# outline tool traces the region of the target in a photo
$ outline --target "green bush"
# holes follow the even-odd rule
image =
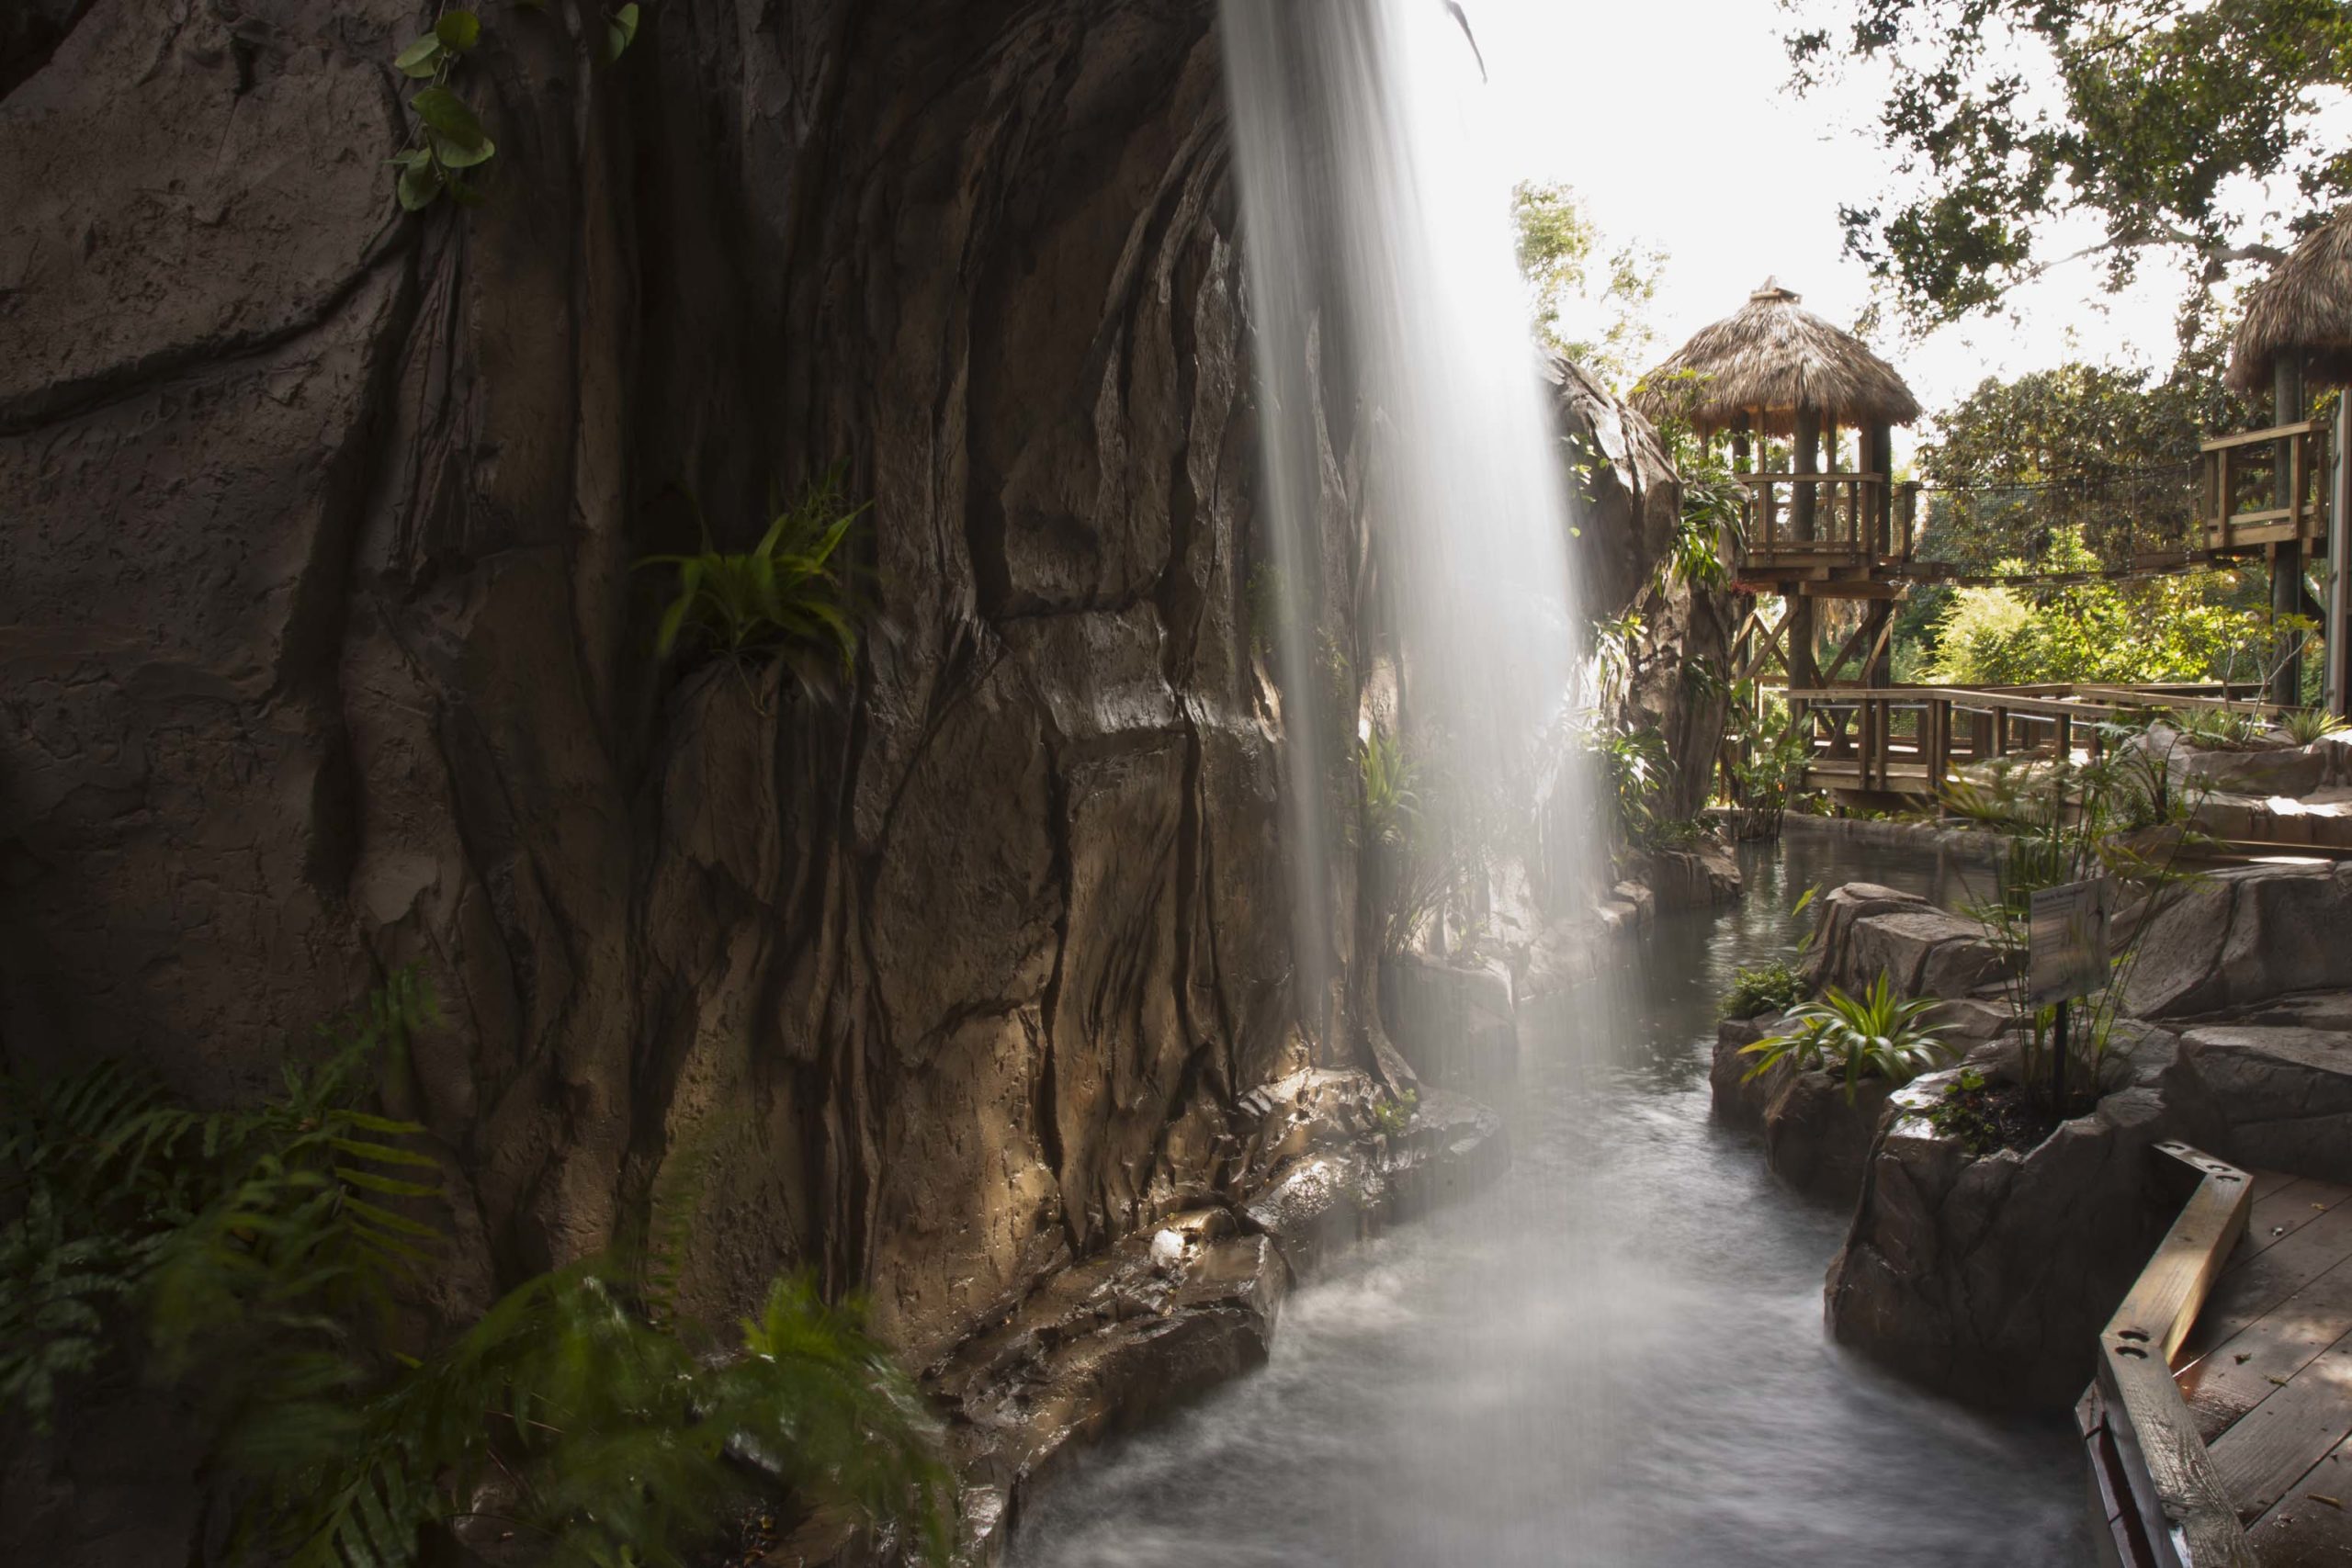
[[[2233,573],[2203,573],[2126,582],[2093,581],[2043,589],[2000,587],[1962,588],[1953,591],[1934,634],[1935,649],[1923,667],[1930,680],[1954,684],[2019,684],[2053,682],[2150,682],[2258,678],[2270,667],[2274,618]],[[2100,564],[2074,528],[2057,530],[2042,556],[2030,567],[2020,558],[1995,562],[1991,573],[2098,572]]]
[[[1784,1011],[1801,1002],[1808,995],[1808,987],[1792,964],[1779,958],[1758,966],[1737,968],[1733,987],[1722,1001],[1724,1016],[1744,1020],[1762,1013]]]
[[[1934,998],[1897,999],[1884,972],[1857,998],[1832,986],[1817,999],[1802,1003],[1789,1011],[1782,1032],[1741,1048],[1741,1054],[1757,1059],[1742,1081],[1753,1079],[1786,1060],[1801,1072],[1826,1066],[1843,1076],[1847,1100],[1852,1103],[1861,1077],[1878,1077],[1900,1086],[1951,1055],[1936,1029],[1921,1021],[1940,1003]]]

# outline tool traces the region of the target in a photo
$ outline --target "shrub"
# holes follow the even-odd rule
[[[1777,959],[1760,966],[1737,968],[1732,988],[1722,1003],[1725,1017],[1746,1019],[1768,1012],[1784,1011],[1804,999],[1809,990],[1804,981],[1786,960]]]
[[[1933,998],[1897,999],[1883,971],[1860,998],[1832,986],[1817,999],[1802,1003],[1790,1011],[1782,1032],[1741,1048],[1741,1054],[1758,1059],[1744,1078],[1752,1079],[1785,1060],[1801,1072],[1826,1066],[1842,1074],[1848,1103],[1852,1103],[1861,1077],[1878,1077],[1900,1086],[1951,1055],[1935,1028],[1920,1021],[1939,1003]]]

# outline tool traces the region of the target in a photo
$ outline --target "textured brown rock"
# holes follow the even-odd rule
[[[1694,817],[1711,795],[1725,716],[1724,696],[1685,679],[1690,666],[1727,670],[1730,637],[1738,617],[1734,595],[1657,583],[1654,574],[1679,530],[1681,489],[1667,450],[1645,417],[1619,401],[1582,368],[1556,354],[1547,359],[1556,423],[1573,464],[1569,491],[1578,531],[1575,557],[1588,614],[1597,618],[1637,615],[1643,622],[1623,719],[1633,728],[1654,728],[1665,740],[1673,769],[1656,807],[1667,818]]]
[[[2123,998],[2125,1011],[2147,1019],[2181,1018],[2245,1008],[2296,991],[2352,988],[2352,945],[2342,939],[2352,918],[2352,864],[2261,864],[2222,870],[2171,892],[2143,934]]]
[[[1383,960],[1380,977],[1382,1012],[1390,1036],[1419,1075],[1428,1082],[1464,1090],[1505,1089],[1517,1078],[1520,1037],[1510,970],[1498,960],[1466,957],[1451,962],[1408,951]]]
[[[1276,728],[1250,646],[1251,422],[1210,4],[665,5],[616,67],[594,69],[560,17],[497,14],[468,74],[501,148],[483,208],[400,216],[380,163],[404,136],[390,60],[419,24],[414,7],[367,0],[278,0],[232,12],[96,0],[0,38],[15,84],[0,123],[0,1032],[11,1066],[136,1053],[209,1101],[267,1083],[284,1039],[353,1000],[382,967],[421,962],[447,1012],[388,1099],[434,1129],[455,1191],[444,1305],[463,1314],[522,1274],[607,1244],[682,1153],[710,1166],[686,1294],[721,1318],[785,1267],[872,1292],[882,1330],[925,1357],[1058,1265],[1193,1203],[1215,1185],[1231,1096],[1294,1064]],[[725,544],[748,544],[771,476],[790,487],[840,457],[873,513],[856,546],[872,572],[876,627],[843,701],[809,701],[769,671],[664,667],[650,650],[659,584],[629,563],[694,536],[665,489],[691,484]],[[68,1468],[40,1472],[38,1506],[0,1508],[52,1564],[186,1560],[107,1545],[122,1492]],[[1329,513],[1332,560],[1363,557],[1344,490]]]
[[[2107,1096],[2093,1114],[2069,1122],[2028,1154],[2007,1150],[1977,1159],[1916,1114],[1948,1087],[1952,1074],[1919,1078],[1894,1096],[1887,1124],[1871,1156],[1859,1207],[1826,1286],[1827,1318],[1833,1336],[1932,1389],[1984,1406],[2059,1408],[2075,1399],[2090,1375],[2097,1334],[2144,1263],[2177,1206],[2151,1178],[2147,1151],[2177,1125],[2155,1090],[2140,1087]]]

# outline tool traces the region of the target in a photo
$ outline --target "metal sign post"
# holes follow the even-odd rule
[[[2057,1003],[2052,1068],[2052,1112],[2064,1117],[2071,1000],[2104,989],[2109,976],[2109,886],[2102,878],[2038,890],[2030,895],[2028,996],[2030,1004]]]

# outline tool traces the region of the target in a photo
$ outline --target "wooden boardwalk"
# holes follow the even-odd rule
[[[2264,1568],[2352,1565],[2352,1187],[2258,1171],[2245,1235],[2230,1257],[2178,1359],[2177,1383]]]

